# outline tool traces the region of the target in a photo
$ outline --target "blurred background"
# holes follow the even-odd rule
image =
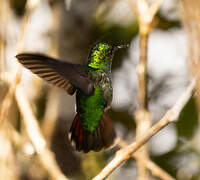
[[[53,172],[47,167],[51,162],[48,157],[58,166],[56,173],[65,175],[70,179],[87,180],[97,175],[100,171],[114,155],[119,148],[115,147],[99,152],[81,153],[75,152],[68,139],[68,132],[75,114],[75,96],[70,96],[63,90],[51,86],[18,64],[15,55],[20,52],[40,52],[74,63],[86,63],[89,50],[96,42],[108,42],[114,45],[131,44],[128,49],[117,52],[114,57],[112,69],[113,88],[114,92],[112,107],[108,112],[116,129],[118,136],[130,143],[135,139],[136,126],[133,115],[138,106],[137,99],[138,83],[136,68],[139,58],[139,52],[138,21],[128,1],[122,0],[9,0],[0,0],[0,104],[1,108],[0,115],[0,180],[34,180],[61,179],[61,177],[53,177]],[[198,22],[199,0],[196,5],[194,0],[187,4],[187,0],[180,2],[176,0],[164,0],[155,19],[155,27],[150,35],[148,45],[148,95],[149,109],[152,114],[153,123],[157,122],[176,101],[189,83],[193,71],[192,66],[197,67],[193,61],[198,61],[199,55],[191,57],[199,48],[198,44],[199,30],[196,26]],[[200,139],[199,135],[200,129],[198,118],[198,108],[194,96],[184,108],[177,123],[171,124],[162,130],[149,141],[150,158],[157,164],[176,179],[183,180],[200,179]],[[120,180],[136,179],[137,167],[134,159],[130,159],[114,171],[108,179]],[[16,89],[18,82],[23,89]],[[42,151],[45,144],[48,148],[47,151]],[[157,179],[150,174],[150,179]],[[26,105],[28,101],[28,110]],[[196,12],[197,16],[193,16]]]

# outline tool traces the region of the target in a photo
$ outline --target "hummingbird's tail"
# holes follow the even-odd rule
[[[116,136],[115,130],[114,129],[109,118],[106,114],[105,111],[103,115],[103,116],[97,128],[92,132],[89,131],[85,129],[84,128],[82,125],[77,113],[76,115],[70,129],[71,137],[71,141],[75,143],[76,150],[79,151],[83,151],[86,153],[90,151],[91,150],[95,151],[99,151],[103,148],[107,148],[112,145]]]

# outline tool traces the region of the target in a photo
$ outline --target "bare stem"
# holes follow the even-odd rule
[[[67,179],[62,173],[56,162],[53,154],[48,148],[46,144],[46,142],[40,130],[39,125],[33,113],[30,105],[23,89],[19,84],[16,89],[16,91],[15,95],[19,108],[20,112],[22,115],[25,128],[30,139],[38,155],[41,162],[48,172],[52,178],[52,179],[63,180],[67,180]]]
[[[143,136],[139,137],[136,141],[124,148],[116,152],[115,156],[107,165],[93,180],[100,180],[104,179],[110,174],[123,162],[131,157],[133,152],[134,153],[137,150],[144,144],[155,134],[163,128],[167,126],[169,123],[174,122],[177,120],[181,111],[185,105],[191,97],[195,86],[195,80],[192,80],[192,81],[184,93],[180,97],[172,108],[168,110],[161,120],[159,121],[148,130]]]
[[[135,119],[137,124],[136,133],[136,140],[139,137],[150,128],[152,123],[150,114],[147,109],[148,108],[147,93],[147,51],[148,35],[149,31],[143,31],[143,23],[140,23],[140,61],[137,67],[138,81],[138,102],[139,106],[135,114]],[[136,159],[137,161],[138,173],[138,180],[146,180],[148,179],[148,175],[146,166],[143,159],[148,159],[149,159],[148,151],[148,147],[147,144],[140,148],[140,149],[138,153],[141,154],[142,159],[138,158]],[[148,26],[150,26],[149,23]]]
[[[138,81],[138,97],[139,109],[147,109],[147,48],[148,34],[144,33],[140,33],[140,61],[137,67]]]
[[[147,0],[138,0],[134,3],[130,3],[133,5],[133,9],[136,13],[137,18],[139,22],[139,26],[140,46],[140,60],[138,66],[137,64],[138,86],[138,103],[139,105],[137,110],[135,114],[135,119],[137,124],[136,133],[136,139],[137,139],[147,131],[151,126],[152,122],[151,115],[148,111],[148,105],[147,84],[148,86],[147,77],[147,59],[148,41],[149,33],[151,32],[153,19],[161,4],[161,1],[155,1],[151,6]],[[146,166],[144,162],[144,159],[149,159],[148,148],[147,144],[146,144],[137,152],[142,155],[139,157],[143,157],[143,159],[137,158],[138,176],[138,180],[148,180],[148,175]]]
[[[0,111],[0,126],[3,122],[3,120],[5,120],[8,114],[10,106],[12,105],[12,99],[14,95],[15,89],[18,83],[20,82],[21,78],[21,74],[19,70],[20,69],[18,64],[16,64],[16,68],[14,73],[13,71],[13,81],[9,81],[13,83],[9,83],[9,89],[2,103],[2,107]],[[26,28],[28,23],[29,17],[33,9],[39,4],[39,0],[36,2],[38,3],[34,3],[34,7],[30,2],[32,1],[28,0],[30,1],[27,1],[27,10],[23,19],[22,22],[20,34],[17,46],[17,51],[21,51],[23,49],[24,39]],[[7,7],[7,11],[9,10]],[[0,56],[3,57],[3,55]],[[2,58],[1,61],[3,61]],[[10,79],[10,76],[9,77]]]
[[[166,172],[153,162],[149,159],[146,158],[146,159],[142,156],[141,155],[137,150],[136,152],[132,154],[132,157],[136,159],[140,158],[144,162],[145,166],[149,169],[154,176],[158,177],[163,180],[176,180],[172,177]],[[118,138],[116,141],[118,146],[121,148],[124,148],[129,145],[124,141],[122,139]]]
[[[12,83],[9,83],[9,88],[7,93],[4,99],[3,100],[0,112],[0,128],[4,122],[7,118],[9,111],[10,108],[13,102],[13,99],[16,86],[19,82],[20,80],[20,76],[16,75],[15,80],[14,78],[14,83],[12,80]]]
[[[51,139],[54,129],[58,115],[58,100],[59,98],[58,93],[56,88],[52,87],[49,92],[47,100],[48,99],[45,112],[43,121],[41,127],[42,131],[44,134],[46,139],[49,140]]]

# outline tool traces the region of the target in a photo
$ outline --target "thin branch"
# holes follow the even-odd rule
[[[150,9],[152,16],[153,17],[154,17],[156,13],[157,13],[161,6],[163,2],[163,0],[156,0],[152,5],[150,8]]]
[[[15,93],[15,97],[19,107],[20,113],[22,114],[23,120],[24,125],[28,135],[37,153],[42,164],[48,172],[50,176],[52,179],[67,180],[67,179],[63,174],[58,166],[56,162],[53,154],[48,148],[46,144],[46,142],[40,130],[38,122],[33,113],[32,109],[28,100],[26,96],[25,95],[24,89],[17,83],[15,83],[14,87],[16,87]],[[24,38],[25,32],[31,12],[35,9],[40,2],[40,0],[28,0],[26,6],[26,13],[22,21],[21,32],[17,46],[17,52],[19,52],[23,49],[24,43]],[[17,74],[21,74],[19,70],[19,65],[16,69]]]
[[[16,146],[14,147],[22,147],[25,141],[23,137],[22,139],[22,137],[9,121],[7,121],[3,124],[4,130],[5,130],[7,135],[10,140],[10,142]]]
[[[18,84],[20,80],[20,75],[19,77],[16,73],[15,79],[11,82],[13,83],[7,83],[9,84],[9,88],[7,93],[4,99],[3,100],[1,107],[0,114],[0,128],[6,119],[8,115],[9,111],[9,110],[13,102],[13,99],[16,86]]]
[[[22,48],[23,50],[24,42],[25,32],[27,28],[28,23],[30,16],[33,11],[39,4],[41,0],[28,0],[26,4],[26,11],[24,16],[23,17],[21,25],[21,29],[18,42],[17,45],[17,52],[21,52]]]
[[[20,82],[21,78],[20,67],[18,63],[16,63],[16,68],[14,72],[13,73],[13,80],[9,81],[12,83],[9,83],[9,89],[2,103],[1,109],[0,112],[0,125],[2,125],[3,121],[4,120],[5,120],[8,114],[10,106],[12,105],[13,98],[16,86]],[[35,1],[31,0],[29,0],[26,5],[27,9],[27,10],[23,18],[21,28],[20,34],[17,46],[17,52],[21,51],[23,48],[25,32],[28,22],[30,15],[33,9],[39,4],[40,0]],[[7,7],[7,11],[9,10]],[[10,79],[10,75],[8,78]],[[3,57],[3,55],[0,56]],[[3,61],[2,58],[1,61]],[[2,51],[1,53],[3,53]]]
[[[1,5],[1,9],[0,9],[3,14],[5,14],[6,17],[2,16],[0,17],[1,25],[2,25],[0,35],[1,36],[0,53],[1,69],[1,75],[0,73],[1,79],[5,74],[6,68],[5,64],[6,60],[6,56],[5,55],[6,49],[5,44],[6,46],[6,40],[7,30],[5,21],[10,21],[10,16],[7,15],[11,13],[10,10],[9,5],[7,1],[2,1]],[[17,83],[19,79],[18,79],[19,77],[17,75],[16,79],[17,80],[13,79],[12,83],[6,82],[8,86],[8,90],[3,100],[2,100],[0,112],[0,127],[2,127],[3,123],[7,118],[9,111],[11,104],[12,106],[13,101],[13,97],[15,88],[15,84]]]
[[[149,159],[143,159],[145,158],[140,155],[142,154],[137,152],[139,151],[136,151],[136,152],[132,154],[132,157],[136,159],[140,158],[144,162],[145,166],[149,169],[154,176],[158,177],[163,180],[176,180],[172,177],[166,172],[157,165],[152,161]],[[116,143],[120,148],[124,148],[129,145],[124,141],[122,139],[118,138],[116,141]]]
[[[19,108],[20,112],[22,115],[24,124],[28,135],[39,157],[41,161],[41,162],[48,172],[53,179],[63,180],[67,180],[67,178],[63,175],[58,166],[56,162],[53,154],[48,148],[46,145],[46,142],[40,130],[39,125],[37,122],[37,120],[34,115],[30,105],[23,89],[19,84],[16,89],[16,91],[15,95]]]
[[[144,135],[139,138],[134,142],[128,146],[116,152],[115,156],[107,165],[93,180],[100,180],[104,179],[110,174],[123,162],[131,157],[133,152],[134,153],[137,150],[144,144],[154,135],[163,128],[167,126],[169,123],[174,122],[177,120],[181,111],[191,97],[195,86],[195,80],[192,80],[192,81],[186,90],[171,109],[168,110],[161,120],[151,127]]]
[[[148,57],[147,59],[148,43],[148,38],[152,28],[152,23],[154,18],[162,3],[162,0],[158,0],[154,2],[151,6],[147,0],[136,0],[133,4],[133,0],[129,0],[129,1],[132,6],[134,12],[135,10],[139,25],[140,49],[140,60],[138,66],[137,64],[138,86],[138,108],[135,113],[135,120],[137,124],[136,131],[136,140],[141,136],[151,127],[152,121],[151,115],[148,110],[148,105],[147,84],[148,86],[147,77],[147,63]],[[145,159],[149,160],[148,147],[146,143],[139,151],[138,154],[141,154],[142,159],[138,158],[136,159],[137,161],[138,173],[138,180],[147,180],[148,178],[147,168],[145,164]]]
[[[141,110],[142,109],[147,109],[147,51],[148,33],[140,33],[140,61],[137,67],[138,83],[138,99],[139,107],[137,107]]]
[[[137,124],[136,133],[136,140],[142,136],[151,126],[152,121],[151,120],[151,116],[149,112],[145,109],[144,108],[142,109],[138,109],[135,114],[135,119]],[[148,178],[147,168],[145,162],[146,161],[150,159],[149,156],[148,152],[148,148],[147,144],[145,144],[139,149],[138,153],[140,156],[139,155],[137,159],[136,157],[138,172],[137,174],[138,178],[136,179],[141,180],[147,180]],[[142,160],[141,158],[142,156]]]
[[[44,118],[42,122],[41,128],[44,135],[47,140],[50,140],[52,136],[56,122],[56,121],[58,117],[58,111],[59,95],[56,88],[52,87],[49,91],[47,100],[48,99],[45,111]]]

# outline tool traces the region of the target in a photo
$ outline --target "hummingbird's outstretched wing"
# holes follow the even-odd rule
[[[23,54],[18,54],[16,57],[20,63],[37,75],[56,86],[66,90],[71,95],[75,92],[76,88],[79,88],[84,92],[89,95],[93,92],[93,84],[89,77],[87,72],[86,71],[86,65],[82,65],[69,63],[68,62],[60,61],[50,57],[44,56],[46,55],[39,54],[21,53]]]

